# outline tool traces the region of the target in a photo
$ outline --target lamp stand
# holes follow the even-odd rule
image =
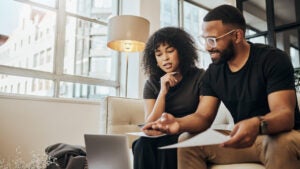
[[[126,53],[126,74],[125,78],[126,76],[125,83],[125,96],[127,99],[127,92],[128,78],[128,52],[124,52]]]

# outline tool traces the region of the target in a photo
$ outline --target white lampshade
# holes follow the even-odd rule
[[[139,52],[144,50],[145,46],[145,42],[146,42],[149,35],[149,21],[146,19],[138,16],[128,15],[121,15],[119,16],[115,16],[110,19],[109,20],[108,25],[107,46],[112,49],[115,50],[122,52]]]

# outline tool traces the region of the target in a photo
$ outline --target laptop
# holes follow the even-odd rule
[[[99,135],[85,134],[84,136],[86,148],[88,167],[90,169],[131,169],[131,164],[129,156],[128,141],[126,136],[124,135]]]

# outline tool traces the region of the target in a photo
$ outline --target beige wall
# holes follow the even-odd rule
[[[0,160],[4,158],[7,159],[12,158],[16,155],[15,150],[19,145],[24,159],[27,160],[31,157],[31,152],[33,151],[39,154],[43,153],[46,146],[57,143],[65,143],[79,145],[84,145],[83,134],[88,133],[94,134],[101,132],[100,123],[100,102],[88,102],[65,99],[47,99],[31,97],[20,97],[5,95],[0,95]]]

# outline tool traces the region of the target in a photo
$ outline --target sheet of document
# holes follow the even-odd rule
[[[234,126],[234,124],[214,124],[210,127],[213,129],[218,130],[223,130],[232,131],[232,130]]]
[[[131,132],[127,133],[127,134],[139,136],[151,138],[156,138],[161,137],[167,135],[165,134],[164,134],[156,136],[151,136],[147,135],[143,132]]]
[[[230,136],[226,135],[223,134],[210,128],[203,132],[198,134],[191,138],[187,140],[180,142],[179,143],[166,146],[160,147],[160,149],[166,149],[184,147],[202,146],[207,145],[213,145],[222,143],[230,139]]]

